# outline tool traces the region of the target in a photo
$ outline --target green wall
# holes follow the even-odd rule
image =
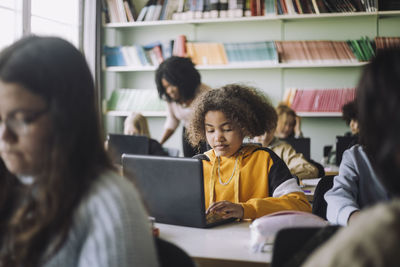
[[[219,23],[153,26],[118,29],[104,29],[104,43],[111,45],[118,45],[145,44],[159,40],[164,41],[172,39],[181,34],[185,34],[189,41],[239,42],[273,40],[339,40],[356,39],[366,36],[372,38],[376,36],[400,36],[400,15],[389,16],[381,18],[375,15],[367,16],[354,16],[330,18],[313,18],[309,19]],[[317,89],[332,88],[355,87],[363,67],[319,67],[314,68],[264,69],[208,70],[200,70],[203,82],[214,88],[228,83],[239,82],[254,86],[266,92],[275,106],[282,98],[285,88],[313,88]],[[311,155],[314,160],[319,161],[322,157],[323,145],[334,144],[336,135],[341,135],[349,129],[339,117],[307,117],[302,119],[302,128],[304,135],[311,138]],[[143,88],[155,90],[154,71],[141,71],[115,74],[104,72],[103,81],[103,97],[108,98],[113,88]],[[161,139],[164,117],[149,117],[151,135],[156,139]],[[122,130],[121,118],[106,117],[107,132],[118,132]],[[181,149],[180,128],[165,145]]]

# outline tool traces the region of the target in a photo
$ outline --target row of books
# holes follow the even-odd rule
[[[129,89],[125,88],[123,89],[115,89],[112,93],[110,97],[107,102],[107,111],[117,110],[120,111],[157,111],[166,111],[166,102],[159,99],[158,95],[157,90],[151,89]]]
[[[361,12],[376,12],[378,7],[377,4],[377,0],[265,0],[273,3],[276,1],[276,5],[270,4],[271,10],[269,10],[269,13],[278,14],[309,14],[332,13],[342,13]]]
[[[258,63],[258,62],[275,64],[279,63],[341,63],[362,62],[369,61],[375,54],[375,46],[384,48],[400,43],[400,37],[378,37],[373,41],[366,36],[358,40],[338,41],[321,40],[317,41],[272,41],[229,43],[209,42],[187,42],[185,35],[180,35],[176,39],[165,42],[159,41],[145,45],[117,46],[105,46],[104,49],[105,66],[132,66],[136,67],[149,66],[157,66],[165,59],[172,55],[184,57],[190,57],[196,65],[224,65],[234,63]]]
[[[373,12],[378,11],[378,0],[148,0],[144,7],[138,13],[132,0],[102,0],[102,7],[104,18],[106,23],[113,22],[153,21],[160,20],[181,20],[219,18],[230,18],[248,16],[257,16],[289,14],[309,14],[332,13]],[[400,10],[400,5],[399,1],[393,0],[379,0],[379,10]]]
[[[187,50],[186,56],[191,58],[196,65],[222,65],[232,63],[238,63],[249,62],[253,63],[257,62],[266,63],[278,63],[278,56],[274,41],[266,41],[264,42],[229,43],[199,43],[189,42],[186,44]]]
[[[344,88],[322,89],[306,89],[290,88],[285,91],[284,97],[283,101],[294,110],[297,112],[342,112],[343,105],[355,99],[356,93],[356,88]]]
[[[172,54],[177,56],[190,57],[196,65],[223,65],[231,63],[244,62],[249,62],[278,63],[278,56],[274,41],[267,41],[265,42],[227,43],[208,43],[186,42],[184,48],[179,48],[179,46],[175,46],[171,49],[171,45],[176,44],[176,42],[166,43],[157,42],[143,46],[138,45],[128,46],[104,46],[105,67],[115,66],[129,66],[133,67],[152,66],[158,66],[161,62]]]
[[[379,50],[379,49],[392,48],[400,48],[400,37],[376,37],[375,40],[376,49]]]
[[[102,14],[104,17],[104,21],[107,23],[112,22],[110,23],[115,23],[119,22],[123,23],[136,21],[137,17],[137,11],[133,2],[133,0],[102,0]]]

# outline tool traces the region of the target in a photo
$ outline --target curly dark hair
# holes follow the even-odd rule
[[[361,143],[364,145],[374,167],[383,183],[389,191],[396,195],[400,195],[400,109],[400,49],[389,49],[387,50],[380,50],[377,55],[365,68],[357,88],[358,115]]]
[[[346,123],[348,125],[350,124],[351,120],[358,120],[357,117],[357,104],[356,100],[354,100],[347,103],[342,106],[342,117],[343,119]]]
[[[192,61],[188,58],[173,56],[161,63],[156,71],[155,80],[159,96],[162,99],[164,99],[169,102],[173,101],[166,92],[166,88],[162,84],[162,79],[165,79],[169,83],[177,87],[182,101],[192,100],[195,96],[197,88],[201,85],[201,78],[200,74],[195,67]]]
[[[188,133],[188,141],[194,146],[198,146],[201,141],[206,141],[205,126],[204,122],[207,112],[212,111],[219,111],[223,112],[227,119],[238,126],[243,132],[244,136],[252,137],[264,134],[267,131],[271,131],[276,127],[277,115],[274,108],[270,103],[269,99],[261,92],[254,88],[245,85],[237,84],[229,84],[219,88],[208,91],[199,96],[192,105],[194,111],[189,122]]]

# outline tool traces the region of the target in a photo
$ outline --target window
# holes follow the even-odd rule
[[[2,27],[0,29],[0,50],[9,45],[20,38],[24,35],[32,34],[50,36],[57,36],[65,39],[71,42],[77,47],[79,47],[79,8],[82,0],[0,0],[0,24]],[[2,25],[7,25],[6,28]]]
[[[38,35],[51,35],[61,37],[69,41],[78,47],[79,43],[79,0],[32,0],[31,5],[31,32]]]
[[[1,38],[0,39],[0,50],[9,45],[22,36],[22,4],[21,0],[0,0],[0,25],[2,25],[0,29]]]

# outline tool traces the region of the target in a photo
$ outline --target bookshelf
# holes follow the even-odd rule
[[[259,63],[248,63],[244,62],[240,64],[214,65],[200,65],[196,67],[199,70],[219,70],[242,69],[272,69],[274,68],[279,69],[302,68],[320,68],[329,67],[327,68],[336,67],[358,67],[367,64],[366,62],[337,63],[296,63],[298,64],[290,63],[267,64]],[[112,67],[107,67],[105,70],[109,72],[131,72],[150,71],[154,71],[158,68],[155,66],[132,67],[128,66],[114,66]]]
[[[182,34],[186,35],[188,41],[221,42],[236,42],[280,40],[284,41],[297,40],[335,40],[340,41],[359,38],[366,36],[372,39],[376,36],[400,36],[400,11],[380,11],[376,12],[336,13],[292,15],[272,15],[256,17],[229,18],[219,19],[201,19],[182,21],[154,21],[119,23],[108,23],[103,26],[103,44],[111,45],[127,45],[138,44],[142,45],[160,40],[170,40]],[[201,65],[197,66],[202,76],[203,82],[213,87],[221,86],[227,83],[240,82],[254,86],[266,92],[274,104],[278,103],[282,98],[286,88],[342,88],[355,87],[365,62],[353,62],[351,63],[303,63],[297,64],[289,63],[267,64],[231,64],[214,66],[208,65]],[[322,156],[322,149],[323,145],[334,143],[336,135],[341,135],[349,129],[340,118],[341,112],[327,112],[319,113],[302,112],[302,129],[305,135],[312,138],[311,150],[312,158],[318,161]],[[113,89],[122,88],[144,88],[155,91],[154,74],[156,67],[152,66],[145,67],[108,67],[103,70],[102,99],[108,99]],[[105,117],[106,132],[122,132],[122,118],[127,115],[127,111],[109,111]],[[160,139],[165,118],[165,112],[152,112],[148,111],[144,113],[148,118],[152,135],[156,139]],[[180,128],[165,145],[181,149]],[[139,0],[135,8],[141,9],[145,2]]]
[[[311,14],[282,15],[252,16],[254,17],[229,18],[201,19],[179,20],[172,20],[150,21],[144,21],[121,23],[108,23],[103,26],[106,28],[121,28],[142,27],[164,25],[191,24],[221,23],[239,22],[262,21],[279,20],[283,21],[288,20],[298,20],[313,19],[330,18],[353,17],[364,17],[364,16],[380,18],[384,17],[400,15],[400,11],[395,10],[393,11],[363,12],[345,13],[333,13]]]

